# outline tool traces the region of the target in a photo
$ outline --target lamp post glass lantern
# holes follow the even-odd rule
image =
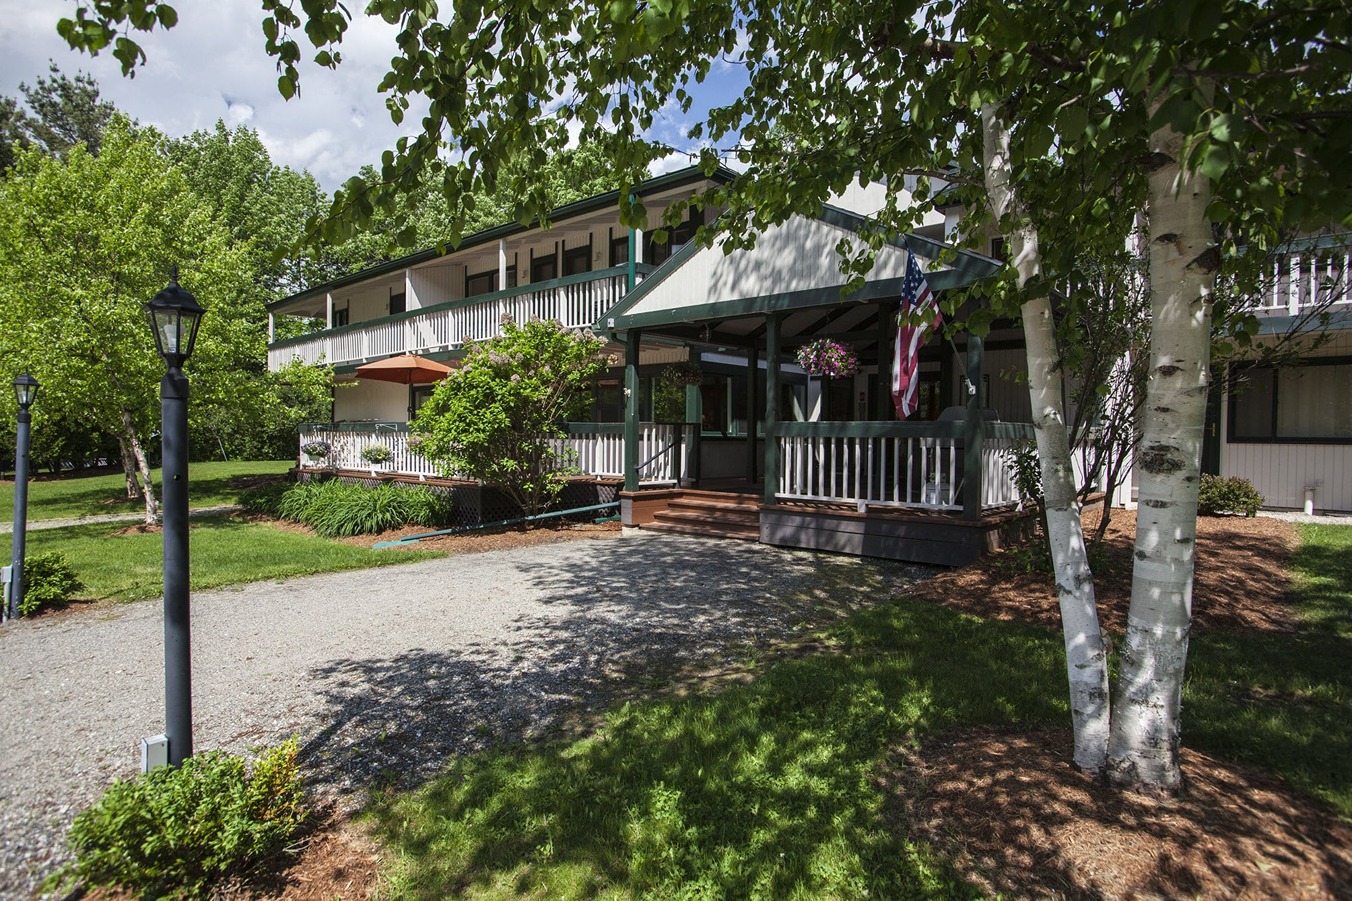
[[[18,618],[24,591],[24,561],[26,550],[26,523],[28,468],[28,461],[31,439],[31,409],[41,384],[27,372],[17,377],[13,385],[19,409],[17,418],[13,528],[10,593],[7,614],[10,619]]]
[[[205,311],[190,292],[178,285],[176,269],[169,286],[144,305],[160,355],[168,367],[161,381],[162,420],[163,548],[166,709],[166,736],[168,740],[168,762],[176,767],[192,755],[188,502],[188,381],[181,368],[194,350],[198,327]]]
[[[152,301],[144,305],[155,338],[157,351],[171,369],[178,369],[193,353],[199,324],[205,311],[192,294],[178,284],[176,270],[169,286],[157,294]]]

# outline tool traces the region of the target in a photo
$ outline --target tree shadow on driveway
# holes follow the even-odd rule
[[[654,536],[575,546],[566,553],[523,555],[501,591],[527,591],[535,601],[505,627],[486,640],[439,648],[438,636],[428,635],[425,646],[387,657],[348,656],[316,667],[308,673],[323,700],[322,727],[304,746],[303,760],[317,788],[344,796],[386,786],[406,788],[426,783],[451,757],[595,725],[597,714],[620,700],[686,688],[711,674],[725,674],[854,608],[892,596],[933,570],[894,563],[779,550],[756,544]]]

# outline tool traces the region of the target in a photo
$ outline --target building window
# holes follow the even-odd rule
[[[557,256],[552,255],[534,258],[531,262],[531,275],[530,282],[535,283],[551,280],[558,277]]]
[[[333,328],[341,327],[349,324],[350,311],[349,308],[343,308],[333,310]]]
[[[1352,358],[1333,358],[1326,360],[1309,360],[1299,365],[1284,367],[1258,366],[1235,370],[1231,372],[1228,437],[1231,442],[1309,443],[1352,443],[1352,393],[1347,389],[1352,383]]]
[[[402,291],[390,294],[389,311],[391,315],[405,312],[407,307],[406,300],[406,293]]]
[[[625,234],[610,240],[609,265],[613,267],[627,264],[629,260],[628,252],[629,244],[629,236]]]
[[[483,294],[491,293],[497,290],[497,282],[498,272],[496,269],[467,275],[465,285],[465,297],[473,297]]]
[[[566,276],[584,273],[591,271],[591,247],[589,245],[564,251],[563,256],[563,275]]]
[[[645,262],[654,265],[659,265],[671,256],[692,239],[696,231],[703,223],[703,211],[691,208],[688,212],[688,218],[674,229],[669,230],[667,242],[659,243],[649,237]]]

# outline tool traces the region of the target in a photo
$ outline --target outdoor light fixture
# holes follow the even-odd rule
[[[200,321],[205,311],[190,293],[178,284],[176,267],[169,285],[144,306],[152,328],[158,352],[169,367],[161,382],[162,422],[161,431],[162,467],[163,558],[167,756],[169,765],[180,766],[192,753],[188,500],[188,412],[189,384],[181,368],[192,354]]]
[[[31,407],[36,397],[40,384],[31,375],[24,373],[15,378],[14,389],[19,408],[17,419],[15,467],[13,532],[8,616],[12,619],[18,617],[24,590],[24,564],[26,549],[26,522],[28,478],[28,462],[31,438]]]
[[[150,321],[158,352],[171,369],[180,369],[193,352],[199,324],[205,311],[192,294],[178,284],[176,266],[170,284],[143,307]]]
[[[28,410],[34,401],[40,385],[31,375],[24,373],[17,377],[14,383],[15,394],[19,407],[23,410]]]

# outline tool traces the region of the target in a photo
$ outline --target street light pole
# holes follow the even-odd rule
[[[8,615],[11,620],[18,617],[24,591],[24,564],[26,549],[26,527],[29,455],[31,440],[31,407],[40,384],[30,375],[25,372],[15,380],[14,387],[19,409],[17,421],[13,529],[10,594]]]
[[[204,311],[191,294],[179,286],[176,271],[170,285],[144,306],[155,333],[157,348],[168,367],[160,387],[162,406],[162,471],[163,493],[162,515],[166,701],[166,731],[169,765],[179,766],[192,754],[192,726],[188,506],[188,411],[189,385],[181,367],[193,351],[198,323]]]

